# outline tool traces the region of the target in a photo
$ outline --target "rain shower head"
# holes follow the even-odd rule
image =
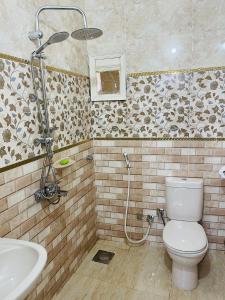
[[[48,40],[35,51],[34,52],[33,54],[34,56],[39,54],[48,46],[52,44],[59,43],[65,40],[69,37],[69,33],[67,32],[59,32],[54,34],[48,39]]]
[[[97,28],[88,28],[86,27],[75,31],[71,33],[72,38],[79,40],[90,40],[95,39],[99,37],[103,34],[103,31]]]

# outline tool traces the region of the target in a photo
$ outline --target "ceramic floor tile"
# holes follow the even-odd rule
[[[173,287],[170,294],[170,300],[209,300],[213,299],[218,300],[225,300],[225,254],[218,252],[214,252],[207,254],[205,258],[199,266],[199,280],[198,287],[194,290],[190,292],[181,291]]]
[[[121,249],[116,247],[105,245],[106,244],[97,243],[95,247],[93,248],[84,261],[80,267],[77,272],[78,273],[82,276],[89,276],[92,278],[111,283],[117,284],[118,282],[118,278],[120,275],[125,266],[125,259],[128,254],[128,250]],[[115,253],[114,257],[108,265],[103,264],[92,261],[92,259],[99,249],[103,250],[113,252]]]
[[[96,243],[99,243],[99,245],[103,245],[112,246],[120,249],[129,250],[130,246],[124,242],[119,242],[104,240],[101,240]]]
[[[54,300],[72,300],[91,299],[95,299],[94,296],[101,282],[99,280],[95,280],[95,279],[90,280],[90,278],[86,276],[77,276],[77,274],[76,274],[71,277],[71,278],[66,284],[63,288],[61,292],[59,294]]]
[[[210,252],[199,266],[199,284],[196,290],[189,292],[179,290],[172,286],[171,279],[172,262],[168,255],[163,247],[153,247],[149,246],[131,247],[121,243],[102,241],[98,241],[92,249],[77,271],[67,283],[55,300],[153,300],[225,300],[225,255],[221,252]],[[93,257],[99,249],[114,252],[115,255],[109,265],[100,264],[92,261]]]
[[[191,291],[185,291],[179,290],[175,288],[172,288],[170,294],[169,300],[223,300],[225,299],[224,294],[218,294],[214,292],[206,292],[203,290],[200,291],[198,288],[190,292]]]
[[[167,267],[168,263],[169,262],[165,263],[165,256],[168,262],[168,259],[165,252],[163,248],[151,247],[144,247],[140,248],[130,248],[128,257],[127,258],[127,268],[124,270],[123,279],[128,286],[130,283],[130,287],[142,291],[148,291],[153,294],[157,293],[162,296],[168,297],[171,285],[170,272],[170,267]]]
[[[169,296],[165,296],[154,294],[153,292],[145,291],[140,291],[132,289],[129,289],[126,296],[125,300],[169,300]]]

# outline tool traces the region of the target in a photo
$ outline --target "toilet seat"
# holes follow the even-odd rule
[[[163,240],[167,247],[173,251],[178,254],[196,255],[196,254],[204,252],[208,247],[208,243],[206,235],[204,230],[202,226],[196,222],[192,222],[182,221],[170,220],[166,225],[163,231]]]

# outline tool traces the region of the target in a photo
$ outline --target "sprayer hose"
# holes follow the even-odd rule
[[[138,244],[144,242],[147,238],[149,234],[150,228],[150,223],[149,225],[146,233],[142,239],[140,240],[134,240],[129,237],[127,231],[127,223],[128,213],[130,197],[130,184],[131,180],[130,175],[130,168],[128,168],[128,186],[127,195],[126,206],[125,217],[124,226],[124,230],[127,240],[131,243]]]

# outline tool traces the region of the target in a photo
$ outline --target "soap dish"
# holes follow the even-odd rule
[[[68,167],[74,164],[75,162],[75,161],[67,157],[65,158],[63,158],[69,160],[69,162],[67,164],[63,165],[60,164],[60,162],[62,159],[56,161],[53,165],[54,168],[57,169],[63,169]]]

